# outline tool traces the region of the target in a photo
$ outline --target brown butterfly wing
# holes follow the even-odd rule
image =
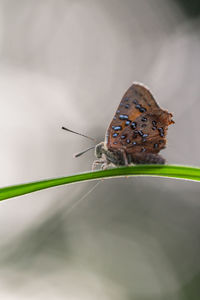
[[[172,115],[166,111],[162,110],[158,105],[148,89],[142,85],[134,83],[128,90],[123,97],[112,121],[107,131],[106,138],[107,146],[108,150],[115,151],[123,149],[125,150],[127,154],[151,153],[157,153],[166,146],[166,136],[168,125],[174,123],[172,120]]]

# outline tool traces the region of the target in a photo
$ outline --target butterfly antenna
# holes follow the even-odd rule
[[[62,127],[62,129],[72,133],[76,134],[80,136],[82,136],[96,142],[96,139],[93,138],[83,134],[76,132],[65,127]]]
[[[88,151],[95,148],[95,146],[94,146],[92,147],[91,147],[81,152],[74,154],[73,157],[75,158],[79,157],[84,154]]]

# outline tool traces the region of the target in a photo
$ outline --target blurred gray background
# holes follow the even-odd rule
[[[176,124],[168,129],[168,146],[162,153],[169,163],[199,166],[199,156],[200,142],[199,138],[200,50],[200,1],[150,0],[40,0],[0,0],[0,127],[1,131],[0,186],[8,185],[71,174],[89,170],[94,159],[93,152],[74,160],[71,155],[93,145],[89,140],[65,132],[60,129],[62,125],[92,136],[101,141],[123,94],[133,81],[140,81],[149,87],[161,107],[173,113]],[[0,202],[0,298],[12,300],[18,299],[121,300],[196,300],[200,299],[200,264],[199,260],[200,246],[200,187],[198,183],[158,178],[122,178],[102,181],[97,185],[93,182],[55,188]]]

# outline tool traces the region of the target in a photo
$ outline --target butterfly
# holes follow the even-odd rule
[[[173,115],[166,110],[161,109],[147,87],[140,83],[133,83],[126,92],[123,97],[111,122],[106,132],[105,138],[104,142],[99,143],[95,147],[91,147],[75,155],[75,157],[78,157],[90,150],[95,148],[95,154],[97,158],[93,164],[93,170],[98,164],[104,169],[110,166],[127,166],[131,164],[164,164],[165,160],[162,156],[158,154],[166,145],[166,137],[168,126],[174,123],[172,119]],[[74,133],[94,141],[96,140],[88,136],[69,129],[65,127],[61,128],[67,131]]]
[[[123,97],[109,126],[106,133],[104,142],[97,144],[95,148],[95,154],[97,158],[93,164],[93,168],[100,164],[104,168],[111,166],[127,166],[131,164],[164,164],[165,160],[162,156],[158,154],[161,150],[165,148],[166,142],[166,137],[168,126],[174,123],[172,119],[173,115],[167,111],[160,108],[148,88],[139,83],[133,83],[126,92]]]

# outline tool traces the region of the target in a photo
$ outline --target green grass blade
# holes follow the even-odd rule
[[[82,173],[69,176],[52,179],[43,180],[39,181],[0,188],[0,200],[4,200],[9,198],[18,196],[40,190],[56,186],[78,182],[98,179],[105,178],[115,177],[130,176],[154,176],[181,179],[196,181],[200,181],[200,168],[183,166],[169,165],[135,165],[137,166],[115,168],[111,169],[91,172]]]

